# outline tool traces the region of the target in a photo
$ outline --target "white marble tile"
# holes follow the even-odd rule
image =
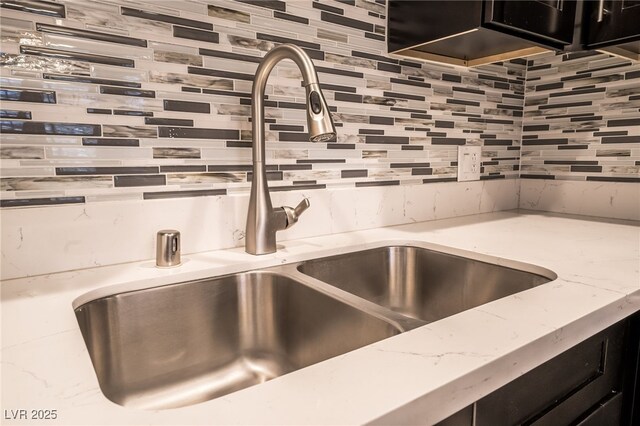
[[[2,167],[0,170],[0,176],[5,177],[17,177],[40,176],[55,176],[55,170],[50,167],[28,167],[30,168],[22,167]]]
[[[10,209],[3,211],[2,253],[4,257],[2,272],[4,279],[154,258],[153,238],[158,229],[174,228],[183,233],[183,253],[187,254],[242,245],[241,237],[244,231],[249,194],[218,197],[202,197],[159,200],[114,202],[20,210]],[[312,206],[294,227],[279,234],[279,241],[443,218],[517,208],[517,184],[515,180],[354,188],[284,192],[272,192],[273,205],[296,205],[304,195],[310,197]],[[123,158],[120,151],[127,148],[47,148],[49,158],[74,158],[90,155],[97,159]],[[36,264],[30,260],[44,249],[49,255]],[[216,158],[215,149],[203,149],[203,158]],[[124,235],[140,235],[136,241],[120,238]],[[237,149],[243,156],[250,155],[250,151]]]
[[[520,208],[555,212],[633,220],[640,220],[640,189],[638,183],[596,182],[590,182],[549,180],[521,179]]]
[[[138,149],[134,151],[123,147],[45,147],[45,153],[48,159],[85,159],[89,158],[94,159],[131,159],[135,158],[144,159],[148,159],[152,158],[152,152],[151,148]]]
[[[112,79],[118,79],[137,82],[142,81],[147,81],[148,72],[144,70],[126,69],[114,69],[115,67],[105,65],[93,64],[90,66],[91,72],[91,76],[99,78]]]

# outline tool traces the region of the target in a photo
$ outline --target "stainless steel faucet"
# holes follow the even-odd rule
[[[272,253],[276,251],[276,232],[290,227],[297,222],[299,217],[310,205],[306,198],[295,208],[288,207],[272,208],[265,170],[264,92],[267,80],[273,67],[283,59],[290,59],[300,68],[306,91],[306,105],[309,139],[313,142],[331,141],[336,135],[330,112],[320,88],[318,78],[312,61],[303,49],[291,44],[283,44],[274,48],[265,55],[256,72],[252,89],[253,174],[246,228],[246,252],[256,255]]]

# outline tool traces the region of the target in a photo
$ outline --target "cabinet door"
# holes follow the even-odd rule
[[[576,4],[575,0],[535,0],[519,1],[497,0],[485,0],[484,5],[484,26],[514,35],[538,43],[555,48],[560,49],[572,43],[573,38]]]
[[[476,402],[476,426],[507,426],[524,424],[531,426],[575,424],[584,414],[592,411],[610,399],[613,393],[621,389],[623,378],[623,359],[625,339],[628,334],[628,321],[623,321],[589,338]],[[620,406],[613,404],[610,410]],[[618,410],[617,419],[622,414]],[[610,424],[619,424],[619,420]]]
[[[600,0],[585,2],[585,28],[582,36],[586,38],[585,43],[587,48],[595,48],[634,41],[640,39],[640,0]]]
[[[515,425],[532,426],[550,425],[599,426],[603,425],[638,426],[640,417],[640,311],[632,316],[606,329],[571,348],[442,421],[436,426],[511,426]]]

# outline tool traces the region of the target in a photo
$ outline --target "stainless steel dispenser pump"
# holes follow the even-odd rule
[[[156,251],[156,266],[161,267],[168,267],[179,266],[181,262],[180,232],[176,230],[161,230],[157,232]]]
[[[252,91],[253,174],[246,229],[246,252],[256,255],[276,252],[276,232],[290,227],[296,223],[301,213],[309,207],[309,201],[305,198],[295,209],[287,206],[273,209],[269,193],[265,169],[265,158],[264,95],[267,80],[273,67],[283,59],[290,59],[300,68],[306,91],[306,106],[309,140],[313,142],[325,142],[336,138],[336,132],[329,109],[320,89],[319,80],[312,61],[302,48],[291,44],[283,44],[274,48],[266,54],[256,71]]]

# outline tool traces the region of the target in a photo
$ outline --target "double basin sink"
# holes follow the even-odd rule
[[[555,279],[554,272],[536,266],[472,253],[415,243],[410,245],[386,245],[270,268],[120,293],[87,302],[76,308],[75,312],[104,396],[117,404],[145,409],[160,409],[180,407],[212,399],[271,379],[497,299],[523,291]]]

